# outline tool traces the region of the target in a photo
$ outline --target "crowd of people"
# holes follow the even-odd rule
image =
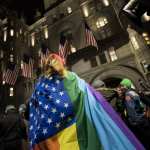
[[[150,146],[148,141],[150,137],[150,127],[149,120],[146,116],[146,107],[149,103],[149,97],[144,102],[145,96],[139,92],[132,88],[132,82],[128,79],[123,79],[115,90],[115,96],[116,100],[115,109],[118,113],[120,117],[118,118],[115,113],[105,101],[104,98],[95,91],[85,82],[73,73],[64,70],[64,62],[60,57],[52,53],[47,62],[45,73],[45,76],[39,79],[39,81],[35,87],[34,91],[30,100],[26,105],[21,105],[18,110],[12,105],[7,106],[4,114],[1,114],[0,121],[0,150],[25,150],[29,149],[28,142],[30,139],[30,149],[36,150],[59,150],[61,146],[57,146],[56,139],[62,137],[60,143],[64,143],[64,147],[67,137],[67,145],[70,138],[74,137],[74,141],[77,141],[74,150],[79,150],[81,147],[90,150],[89,145],[94,143],[86,144],[85,143],[93,139],[87,139],[84,144],[82,140],[84,134],[89,134],[96,139],[92,142],[97,142],[95,146],[94,150],[98,150],[102,148],[114,150],[118,149],[127,150],[137,149],[141,150],[144,149],[130,132],[125,126],[119,118],[121,117],[122,119],[144,146],[148,150]],[[68,101],[69,97],[67,96],[61,99],[66,93],[61,91],[63,89],[67,90],[72,100],[73,105]],[[62,132],[68,128],[73,128],[74,125],[79,125],[75,131],[66,133]],[[50,126],[48,130],[46,125],[51,125],[54,118],[56,121],[56,126]],[[50,131],[49,129],[53,128],[56,127],[57,131]],[[50,140],[41,143],[41,141],[47,140],[50,136]],[[51,107],[52,112],[48,112],[49,107]],[[75,133],[80,136],[75,138]],[[57,118],[57,112],[61,111]],[[109,144],[114,141],[114,145]],[[44,118],[47,114],[47,120]],[[53,76],[56,80],[52,80]],[[34,130],[34,138],[32,135]],[[44,126],[43,131],[41,126]],[[81,137],[81,140],[76,139]],[[74,111],[72,114],[72,107]],[[87,119],[85,115],[88,115]],[[91,137],[85,137],[85,139]],[[115,123],[115,118],[117,119]],[[62,82],[62,85],[59,83]],[[66,109],[69,108],[69,111]],[[61,123],[62,127],[60,128]]]
[[[110,101],[115,98],[116,99],[114,108],[118,113],[120,116],[132,131],[140,140],[144,145],[147,148],[145,149],[150,149],[150,145],[148,141],[148,140],[150,137],[150,117],[148,113],[149,113],[150,101],[150,97],[149,97],[142,91],[138,91],[134,88],[132,88],[132,84],[131,80],[127,79],[123,79],[118,86],[115,91],[116,92],[111,98],[109,101]],[[143,84],[141,80],[138,81],[140,82],[138,83]],[[145,91],[147,89],[146,87]]]

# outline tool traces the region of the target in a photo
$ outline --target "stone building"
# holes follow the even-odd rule
[[[15,84],[16,85],[10,85],[5,83],[3,79],[4,72],[7,71],[8,66],[13,65],[18,65],[16,66],[20,69],[21,65],[21,61],[23,53],[28,52],[27,41],[28,32],[27,27],[28,27],[25,23],[23,19],[18,19],[17,15],[15,12],[7,10],[6,8],[3,12],[3,18],[1,14],[1,18],[2,17],[0,21],[0,102],[2,106],[1,108],[3,108],[8,104],[13,104],[17,105],[22,103],[25,96],[24,94],[23,96],[23,92],[25,88],[24,79],[21,75],[20,71],[19,72],[17,80]]]
[[[48,34],[46,41],[48,48],[54,51],[57,51],[59,46],[60,34],[63,33],[66,35],[71,35],[72,45],[76,48],[76,52],[73,53],[68,56],[68,65],[71,70],[76,72],[82,77],[89,82],[92,83],[96,80],[104,80],[107,84],[112,82],[116,82],[114,86],[118,85],[122,78],[128,78],[132,80],[135,86],[135,87],[139,88],[139,78],[145,82],[149,82],[149,73],[148,69],[150,53],[149,52],[149,33],[143,31],[142,35],[132,29],[132,25],[127,18],[120,18],[119,13],[125,2],[124,0],[112,0],[114,1],[108,0],[95,1],[93,0],[79,0],[75,1],[71,0],[55,1],[57,0],[49,1],[45,0],[45,5],[46,11],[43,18],[37,21],[37,22],[30,26],[31,30],[30,29],[31,33],[37,30],[40,30],[38,37],[41,36],[41,29],[44,28],[47,30]],[[86,21],[96,38],[99,46],[98,52],[94,47],[86,47],[85,42],[85,31],[84,22]],[[38,48],[38,42],[35,47]]]
[[[140,88],[139,83],[139,79],[146,83],[150,82],[149,74],[150,54],[149,44],[150,45],[149,33],[143,30],[143,34],[140,34],[133,29],[128,19],[124,18],[120,18],[119,13],[124,4],[124,0],[60,0],[44,0],[45,4],[45,12],[44,17],[40,18],[33,24],[29,26],[25,25],[24,23],[19,25],[20,20],[16,21],[15,34],[14,57],[19,57],[14,60],[20,63],[23,53],[30,53],[34,58],[35,62],[34,71],[38,69],[39,53],[42,44],[52,51],[57,52],[59,47],[60,39],[61,34],[62,34],[71,40],[72,46],[71,53],[68,57],[67,64],[70,69],[78,74],[88,82],[92,84],[98,80],[103,80],[106,84],[106,86],[113,87],[118,85],[122,78],[128,78],[132,80],[135,87]],[[32,91],[34,82],[35,79],[26,79],[22,77],[19,77],[15,86],[15,90],[13,98],[14,99],[13,103],[18,104],[16,105],[23,103],[30,95]],[[97,41],[99,49],[98,50],[94,47],[90,46],[86,47],[85,38],[85,21],[87,23],[94,35]],[[7,94],[9,101],[10,102],[12,98]],[[17,34],[19,35],[17,39]],[[10,52],[8,52],[9,56]]]

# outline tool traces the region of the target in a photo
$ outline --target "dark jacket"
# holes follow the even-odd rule
[[[18,114],[14,112],[9,112],[6,114],[1,114],[0,117],[0,150],[21,150],[22,144],[22,140],[23,138],[27,138],[26,132],[26,128],[24,122],[20,117],[19,114]]]

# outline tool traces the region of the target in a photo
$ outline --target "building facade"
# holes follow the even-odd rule
[[[61,33],[64,33],[66,36],[70,34],[72,44],[76,49],[74,53],[70,54],[68,57],[68,65],[71,70],[76,72],[86,80],[91,83],[96,80],[100,79],[105,81],[109,78],[119,78],[120,80],[123,78],[128,78],[132,80],[135,86],[139,88],[139,79],[141,79],[145,82],[148,82],[149,78],[149,71],[148,69],[150,53],[149,52],[149,33],[143,31],[142,35],[132,29],[132,25],[126,17],[120,18],[119,14],[121,10],[125,3],[125,1],[109,0],[96,1],[90,0],[81,0],[75,1],[71,0],[55,1],[49,1],[45,0],[45,4],[46,12],[43,18],[31,26],[32,32],[43,27],[47,27],[48,37],[45,41],[47,44],[48,48],[54,51],[58,51],[59,42]],[[98,52],[94,47],[86,47],[85,40],[85,31],[84,22],[86,22],[92,31],[96,38],[98,43],[99,48]],[[39,37],[40,35],[36,35]]]
[[[135,87],[140,88],[139,79],[146,83],[150,82],[149,70],[150,58],[150,50],[149,46],[150,42],[149,37],[150,34],[146,31],[140,34],[134,30],[126,18],[120,18],[119,12],[124,4],[124,0],[120,1],[114,0],[66,0],[59,1],[55,0],[51,1],[45,0],[45,8],[46,10],[44,16],[38,20],[33,24],[29,26],[25,25],[25,23],[18,23],[21,21],[15,21],[16,26],[13,28],[15,29],[13,39],[15,43],[13,47],[14,51],[14,59],[20,65],[23,53],[27,53],[33,56],[35,63],[34,68],[35,76],[31,79],[27,79],[20,76],[16,82],[14,96],[9,95],[9,90],[2,96],[7,95],[10,103],[13,96],[13,102],[17,105],[23,103],[31,94],[36,77],[36,71],[39,66],[39,53],[41,50],[43,44],[50,50],[54,52],[58,52],[60,40],[62,34],[70,40],[72,45],[71,52],[67,60],[68,68],[78,74],[88,82],[92,84],[98,80],[103,80],[108,87],[116,87],[123,78],[128,78],[132,80]],[[97,41],[99,49],[98,50],[92,46],[86,46],[85,35],[85,21],[93,33]],[[10,57],[6,55],[11,55],[11,50],[6,52],[5,56],[6,57],[0,60],[5,64],[5,59]],[[3,65],[1,65],[1,73],[3,70]],[[4,45],[0,48],[4,50]],[[8,85],[4,85],[0,87],[5,87]],[[4,38],[4,34],[0,35]],[[2,29],[5,29],[2,24]],[[17,39],[17,34],[19,35]]]

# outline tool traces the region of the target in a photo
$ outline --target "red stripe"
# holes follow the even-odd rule
[[[47,49],[45,54],[42,52],[41,51],[40,58],[41,56],[40,64],[43,65],[50,53],[51,52]]]
[[[64,46],[61,44],[59,44],[59,56],[60,56],[65,60],[66,60],[68,55],[71,50],[71,47],[68,41],[66,39]]]
[[[18,75],[19,70],[18,69],[16,66],[15,69],[13,71],[9,69],[7,69],[7,70],[4,74],[4,76],[3,80],[7,83],[11,85],[14,85],[16,82]]]
[[[86,30],[85,34],[86,32],[86,46],[91,46],[89,45],[96,47],[98,50],[98,46],[94,36],[92,32],[93,31],[91,31],[87,29]]]
[[[33,77],[33,60],[31,59],[29,59],[29,64],[25,63],[26,62],[23,63],[22,74],[24,77],[31,78]]]

